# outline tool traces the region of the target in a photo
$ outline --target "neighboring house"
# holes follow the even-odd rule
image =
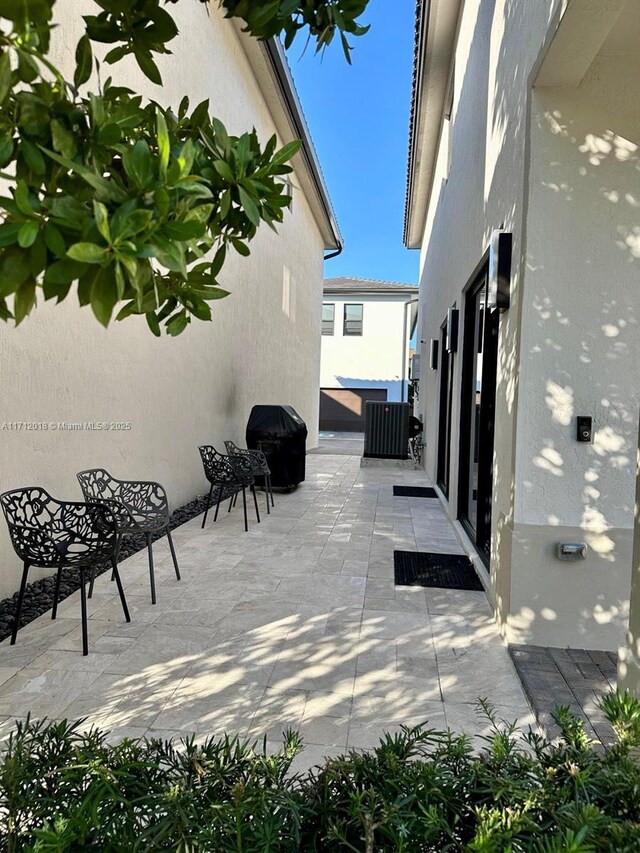
[[[409,344],[416,323],[418,287],[413,285],[356,278],[325,279],[323,295],[321,368],[320,385],[320,430],[362,431],[364,427],[364,401],[369,400],[406,402],[408,390],[408,366]]]
[[[640,3],[626,0],[426,0],[419,2],[405,231],[406,246],[421,250],[420,335],[423,342],[420,403],[425,416],[426,470],[438,485],[463,540],[479,568],[506,638],[511,642],[616,650],[624,639],[629,614],[640,379],[640,158],[640,113],[635,82],[640,79]],[[510,287],[510,303],[494,311],[490,290],[497,277],[489,270],[490,242],[496,228],[512,234],[511,269],[507,271],[508,247],[503,238],[501,292]],[[586,543],[586,559],[562,562],[557,556],[558,543]],[[591,440],[578,441],[578,417],[591,418]]]
[[[0,489],[40,483],[57,497],[81,499],[74,473],[90,466],[105,466],[117,476],[158,480],[166,485],[172,506],[179,506],[206,490],[197,444],[211,443],[222,450],[224,438],[244,444],[244,430],[251,407],[258,402],[292,404],[309,426],[309,447],[317,443],[323,256],[340,249],[340,235],[282,50],[278,42],[261,43],[241,32],[241,26],[224,18],[217,5],[186,2],[170,7],[181,33],[171,44],[172,55],[158,58],[165,84],[159,89],[143,78],[134,62],[103,68],[103,73],[175,109],[187,93],[194,108],[205,97],[232,133],[239,134],[255,126],[263,143],[275,132],[282,144],[299,137],[304,144],[293,162],[293,206],[276,235],[265,225],[260,228],[248,258],[232,255],[220,278],[232,295],[213,304],[213,323],[194,321],[180,338],[153,338],[142,318],[101,329],[88,308],[80,309],[71,295],[62,305],[42,304],[18,329],[0,323],[0,356],[2,367],[0,422],[81,424],[85,422],[130,423],[130,429],[99,431],[77,429],[1,431]],[[56,60],[72,78],[78,36],[76,0],[60,0],[56,5]],[[0,598],[17,589],[20,572],[3,523],[0,527]]]

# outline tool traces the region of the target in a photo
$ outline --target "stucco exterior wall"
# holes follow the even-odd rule
[[[351,294],[347,295],[325,294],[322,302],[335,305],[334,335],[322,335],[320,386],[324,388],[387,388],[389,401],[402,401],[402,380],[405,379],[405,395],[408,365],[407,356],[410,332],[410,308],[405,307],[411,296],[392,296]],[[343,331],[344,304],[363,304],[363,336],[344,336]]]
[[[464,287],[487,247],[492,229],[502,227],[514,234],[511,308],[500,319],[495,435],[490,592],[506,636],[512,641],[616,649],[623,637],[629,596],[633,494],[633,458],[638,411],[637,287],[638,173],[635,147],[629,144],[633,94],[624,79],[637,79],[637,59],[601,55],[577,91],[530,89],[565,5],[551,0],[473,0],[465,3],[456,55],[452,120],[445,123],[422,248],[420,314],[423,363],[428,363],[428,340],[435,338],[450,306],[460,307],[464,326]],[[426,425],[426,472],[436,478],[439,372],[423,369],[420,391]],[[462,352],[455,362],[450,511],[456,518]],[[589,560],[571,565],[555,560],[554,547],[558,541],[588,541]],[[575,442],[576,414],[593,415],[596,432],[592,446]]]
[[[166,487],[173,508],[206,491],[197,445],[208,442],[220,447],[227,437],[243,444],[245,424],[253,403],[291,403],[309,426],[308,447],[317,443],[323,241],[304,194],[295,190],[293,212],[286,217],[278,238],[265,226],[253,242],[250,258],[231,257],[220,279],[232,295],[214,305],[213,323],[194,322],[179,339],[153,339],[143,318],[102,329],[87,308],[80,310],[71,295],[63,305],[42,304],[20,328],[0,325],[1,422],[131,422],[130,431],[0,431],[0,473],[2,489],[38,483],[62,498],[81,499],[74,472],[90,466],[105,466],[117,476],[160,480]],[[235,134],[255,126],[264,141],[276,130],[232,24],[223,20],[215,4],[208,10],[199,3],[181,3],[171,8],[182,32],[172,45],[173,55],[160,62],[165,84],[160,89],[144,79],[133,62],[113,69],[113,77],[163,103],[176,106],[186,93],[194,106],[208,96],[213,110]],[[63,25],[57,32],[57,61],[70,72],[78,33],[70,26],[69,9],[77,16],[77,0],[59,0],[56,8]],[[19,582],[19,570],[3,524],[0,528],[0,597],[13,593]]]

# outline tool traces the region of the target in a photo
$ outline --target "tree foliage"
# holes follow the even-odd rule
[[[8,194],[0,199],[4,214],[0,223],[0,319],[22,322],[42,297],[62,301],[74,289],[81,305],[91,305],[96,317],[105,327],[115,314],[119,320],[144,313],[152,333],[180,334],[193,318],[211,319],[211,301],[228,295],[217,280],[230,250],[248,256],[249,244],[262,222],[276,229],[291,201],[284,179],[300,144],[297,140],[278,148],[275,135],[263,145],[254,130],[235,137],[210,113],[208,100],[192,108],[186,96],[175,111],[108,79],[94,91],[84,90],[99,66],[93,52],[96,44],[109,46],[102,63],[110,67],[130,54],[153,84],[163,83],[156,56],[170,53],[168,45],[179,33],[168,8],[175,0],[96,0],[97,14],[83,16],[84,32],[77,45],[73,81],[68,81],[49,59],[54,0],[0,0],[0,173]],[[306,27],[320,50],[340,31],[347,58],[350,50],[345,34],[359,35],[366,30],[355,22],[369,0],[315,0],[264,2],[253,0],[219,0],[227,16],[242,18],[249,34],[262,39],[284,33],[288,44]]]

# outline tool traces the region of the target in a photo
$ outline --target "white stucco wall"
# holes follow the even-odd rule
[[[639,179],[635,149],[626,142],[638,113],[628,79],[638,79],[637,59],[601,56],[576,92],[538,92],[531,107],[530,84],[565,5],[551,0],[473,0],[465,3],[456,58],[453,116],[443,134],[422,248],[421,303],[423,364],[428,362],[428,341],[437,336],[449,306],[464,307],[463,289],[487,247],[491,230],[501,226],[514,233],[511,308],[500,319],[492,530],[491,587],[506,636],[514,642],[616,648],[624,635],[631,565],[632,473],[638,410],[637,251]],[[438,371],[423,370],[420,391],[427,432],[426,472],[436,477]],[[450,513],[456,518],[461,352],[455,358]],[[572,566],[554,559],[555,542],[577,540],[590,542],[590,560]],[[597,433],[593,446],[575,442],[575,418],[579,414],[593,415]]]
[[[323,298],[324,304],[335,304],[334,335],[322,335],[320,387],[325,388],[387,388],[389,401],[402,401],[402,379],[406,384],[408,367],[407,358],[411,324],[410,308],[405,305],[413,297],[408,296],[353,294],[346,295],[326,293]],[[363,304],[363,336],[343,335],[344,304]]]
[[[1,422],[113,421],[132,422],[130,432],[0,431],[0,476],[2,489],[38,483],[62,498],[81,499],[74,472],[90,466],[105,466],[117,476],[160,480],[166,486],[173,508],[206,491],[197,445],[206,442],[221,447],[227,437],[243,443],[245,424],[253,403],[286,403],[294,406],[309,426],[309,447],[317,444],[323,242],[311,210],[300,190],[295,193],[293,214],[287,215],[278,238],[266,226],[254,240],[250,258],[232,257],[220,278],[232,296],[215,304],[213,323],[194,322],[179,339],[153,339],[143,318],[102,329],[87,308],[79,310],[72,294],[63,305],[42,304],[19,329],[0,324]],[[134,64],[113,69],[114,78],[164,103],[176,106],[185,93],[194,105],[209,96],[213,110],[235,134],[255,126],[265,142],[275,128],[232,24],[223,20],[215,4],[208,11],[198,3],[182,3],[171,7],[182,32],[172,45],[173,55],[160,62],[165,84],[161,89],[144,80]],[[19,570],[3,524],[0,528],[0,597],[12,593],[18,586]],[[78,34],[69,25],[64,10],[76,10],[77,0],[59,0],[56,8],[64,26],[58,32],[59,56],[69,72]]]

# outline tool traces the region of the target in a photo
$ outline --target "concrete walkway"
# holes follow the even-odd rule
[[[307,747],[295,765],[299,769],[351,747],[375,746],[382,731],[428,720],[432,726],[479,734],[487,725],[478,721],[473,703],[482,695],[489,698],[502,716],[529,724],[533,719],[509,655],[499,639],[484,593],[393,587],[393,549],[461,551],[438,500],[393,497],[393,484],[427,484],[423,471],[360,468],[358,456],[309,455],[306,482],[294,493],[276,496],[276,508],[267,516],[261,499],[262,524],[250,519],[249,534],[243,532],[241,507],[200,529],[200,518],[174,531],[183,580],[176,581],[165,540],[156,543],[158,604],[150,605],[146,553],[140,553],[122,563],[121,571],[133,622],[126,624],[109,575],[99,577],[90,607],[90,655],[80,654],[79,592],[62,603],[56,622],[46,614],[20,631],[16,647],[0,643],[0,724],[6,732],[15,717],[85,718],[113,731],[113,737],[150,735],[162,737],[237,732],[277,743],[285,727],[300,729]]]

